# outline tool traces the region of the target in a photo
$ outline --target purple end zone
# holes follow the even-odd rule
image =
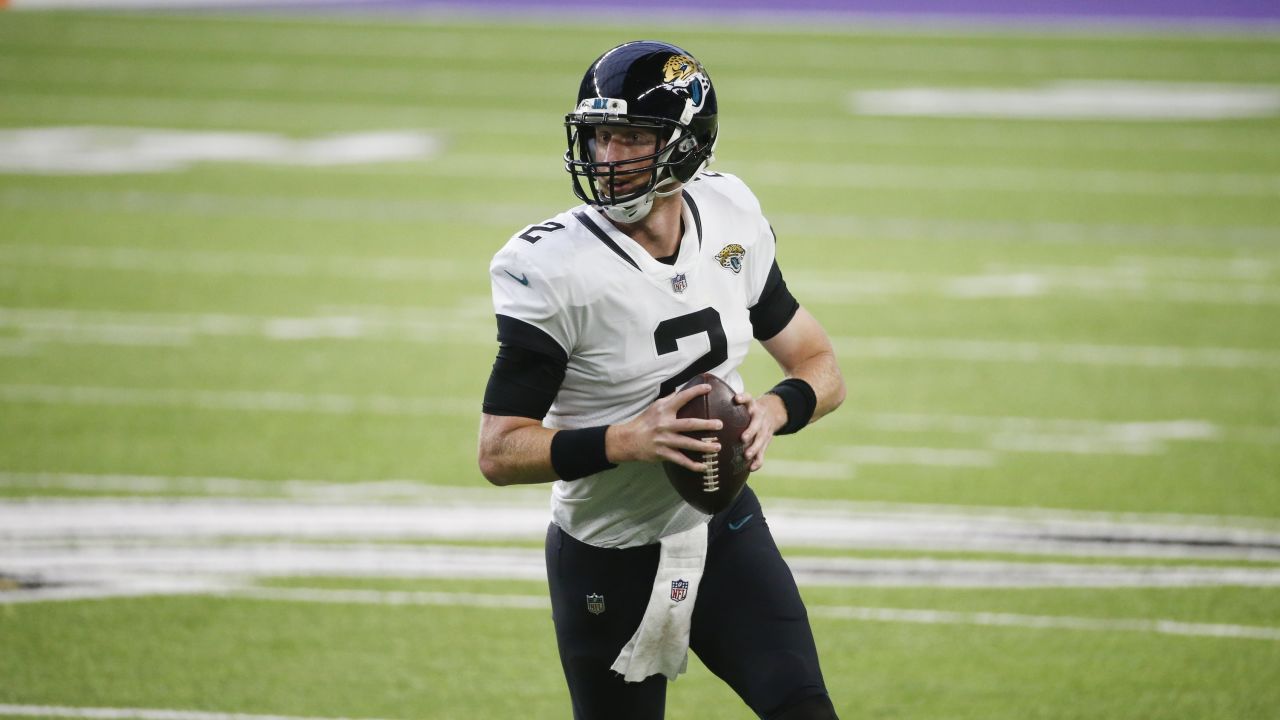
[[[614,17],[647,18],[659,23],[679,22],[680,18],[717,16],[729,19],[772,17],[798,20],[843,17],[873,20],[946,20],[959,22],[1172,24],[1205,25],[1221,24],[1270,26],[1280,21],[1280,0],[786,0],[648,0],[640,4],[632,0],[354,0],[315,0],[294,7],[354,11],[447,12],[486,15],[576,15],[585,20],[607,21]],[[264,0],[261,6],[276,5],[269,0]]]

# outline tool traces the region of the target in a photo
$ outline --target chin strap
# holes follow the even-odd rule
[[[655,194],[651,192],[639,198],[623,205],[607,205],[599,207],[605,215],[613,221],[628,224],[639,222],[648,216],[652,208]]]

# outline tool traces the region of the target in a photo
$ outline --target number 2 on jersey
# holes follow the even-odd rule
[[[659,356],[678,351],[678,340],[705,332],[710,342],[709,350],[680,372],[660,385],[659,397],[666,397],[695,375],[712,370],[728,358],[727,338],[718,312],[714,308],[708,307],[695,312],[662,321],[654,331],[655,346]]]

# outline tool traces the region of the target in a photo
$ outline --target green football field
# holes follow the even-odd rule
[[[621,41],[656,36],[687,47],[709,68],[722,106],[717,169],[748,181],[772,222],[789,287],[831,332],[850,391],[844,407],[805,432],[776,440],[754,485],[809,605],[831,694],[843,718],[994,720],[1081,718],[1274,718],[1280,715],[1280,52],[1277,35],[724,25],[664,26],[506,21],[0,13],[0,716],[225,720],[235,714],[320,719],[569,718],[541,573],[547,488],[489,488],[474,464],[479,405],[495,347],[487,262],[507,238],[575,203],[562,165],[563,119],[589,60]],[[668,693],[668,718],[751,718],[733,694],[694,659]],[[743,372],[757,394],[778,380],[778,370],[758,347]]]

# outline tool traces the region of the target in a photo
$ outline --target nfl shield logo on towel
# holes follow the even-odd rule
[[[589,594],[586,597],[588,611],[595,615],[601,615],[605,610],[605,603],[603,595],[597,594]]]
[[[682,579],[672,580],[671,587],[670,598],[677,603],[686,599],[689,586],[689,582]]]

